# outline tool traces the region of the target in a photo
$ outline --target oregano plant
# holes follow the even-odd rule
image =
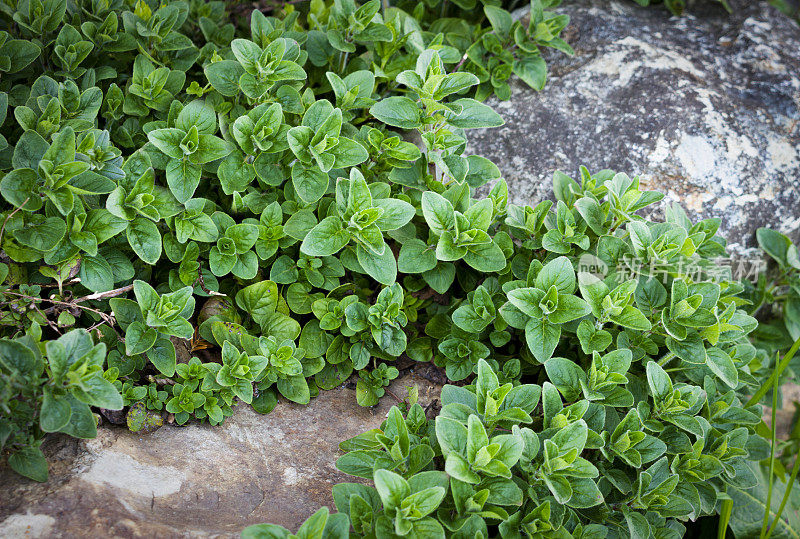
[[[679,537],[714,517],[740,537],[752,537],[753,525],[742,518],[772,485],[782,484],[788,501],[797,472],[797,437],[778,444],[762,416],[762,402],[795,372],[794,352],[781,356],[798,335],[798,255],[789,238],[765,229],[757,237],[776,267],[749,283],[717,263],[727,253],[718,218],[692,222],[678,205],[667,206],[663,221],[643,218],[640,211],[664,198],[623,172],[580,170],[578,178],[555,172],[552,198],[530,206],[513,204],[497,163],[466,151],[469,129],[500,127],[504,120],[484,100],[509,98],[512,75],[538,90],[546,83],[545,47],[572,54],[561,33],[570,20],[556,0],[531,0],[526,21],[511,16],[512,5],[470,0],[413,2],[333,0],[263,6],[242,17],[237,6],[215,1],[0,1],[0,455],[16,472],[36,481],[47,481],[47,462],[39,446],[48,432],[91,439],[99,422],[123,423],[136,433],[196,420],[218,426],[244,404],[265,415],[285,401],[308,405],[321,391],[350,386],[359,405],[373,407],[408,370],[427,362],[446,375],[439,414],[429,414],[414,400],[392,409],[381,427],[341,443],[340,470],[374,484],[345,483],[334,486],[335,513],[320,508],[295,534],[268,523],[244,530],[244,537]],[[775,515],[773,530],[794,530],[794,514]]]

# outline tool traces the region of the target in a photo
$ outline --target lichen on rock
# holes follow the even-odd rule
[[[797,239],[800,226],[800,83],[800,30],[795,23],[764,2],[732,2],[733,15],[713,3],[698,4],[690,15],[673,18],[660,9],[641,9],[632,2],[596,0],[566,4],[560,8],[572,18],[566,34],[577,55],[572,58],[556,55],[547,58],[552,72],[545,89],[538,93],[517,82],[510,101],[491,103],[507,122],[503,128],[471,133],[468,150],[496,162],[508,183],[513,202],[531,204],[550,197],[551,174],[558,169],[574,176],[581,164],[595,171],[606,167],[639,175],[645,188],[667,193],[659,208],[669,203],[679,202],[693,218],[721,217],[721,235],[727,238],[734,253],[745,254],[755,245],[754,231],[760,226],[772,226]]]

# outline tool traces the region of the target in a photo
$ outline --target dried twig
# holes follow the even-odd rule
[[[73,300],[73,303],[80,303],[86,301],[102,299],[106,299],[118,296],[129,291],[133,289],[133,284],[129,285],[105,292],[100,292],[84,296]]]
[[[20,211],[25,204],[30,200],[29,196],[20,206],[16,208],[7,216],[3,222],[2,227],[0,227],[0,241],[2,241],[3,234],[7,223],[13,215]]]
[[[204,280],[202,273],[202,267],[198,267],[198,281],[200,286],[203,291],[212,296],[225,296],[227,295],[216,291],[209,290],[205,285]]]
[[[113,315],[85,305],[80,304],[89,300],[106,299],[124,294],[132,289],[134,285],[128,285],[110,291],[91,294],[67,301],[57,300],[53,298],[40,298],[13,291],[3,291],[3,294],[15,296],[30,301],[32,306],[47,320],[49,325],[59,333],[61,333],[53,323],[46,315],[56,312],[57,306],[66,307],[68,310],[77,308],[94,313],[110,326],[113,327],[115,321]],[[53,305],[44,310],[40,310],[36,303],[45,301]],[[95,329],[99,325],[95,325],[90,329]]]

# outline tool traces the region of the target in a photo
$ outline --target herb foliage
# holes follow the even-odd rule
[[[359,405],[374,406],[399,374],[400,362],[434,362],[454,383],[443,390],[441,415],[430,421],[418,405],[393,410],[382,428],[344,442],[340,468],[376,485],[344,484],[333,489],[339,514],[320,509],[296,535],[387,537],[548,537],[681,536],[687,521],[720,512],[721,501],[764,483],[757,463],[771,454],[759,404],[748,399],[772,374],[775,352],[798,334],[797,250],[784,237],[762,230],[758,239],[783,270],[777,281],[749,286],[728,275],[710,278],[714,258],[726,254],[715,218],[692,223],[678,206],[668,209],[665,222],[650,222],[636,213],[663,198],[622,173],[581,169],[578,181],[556,172],[553,201],[516,207],[495,163],[465,151],[467,130],[501,126],[502,118],[482,101],[492,95],[507,100],[512,73],[539,90],[547,77],[542,48],[573,52],[559,36],[569,18],[549,11],[558,0],[532,0],[530,22],[524,25],[499,6],[466,0],[356,4],[351,0],[289,4],[272,17],[253,10],[248,24],[233,24],[222,1],[112,2],[28,0],[0,3],[0,197],[0,307],[0,449],[14,471],[38,481],[47,480],[47,464],[39,447],[45,433],[60,432],[86,439],[97,433],[94,413],[125,409],[131,430],[158,428],[165,414],[180,425],[192,419],[218,425],[241,401],[266,414],[283,398],[300,404],[353,378]],[[758,324],[758,310],[783,301],[781,321]],[[282,528],[262,524],[243,535],[288,537]],[[634,259],[644,271],[631,275],[623,268]],[[588,271],[587,257],[604,272]]]

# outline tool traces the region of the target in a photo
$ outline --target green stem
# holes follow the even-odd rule
[[[662,358],[658,360],[658,365],[662,367],[671,360],[677,356],[674,353],[670,352],[666,354],[662,357]]]
[[[772,408],[771,413],[771,444],[769,474],[769,487],[768,491],[765,511],[760,534],[760,538],[763,539],[767,530],[772,499],[774,479],[775,454],[775,450],[777,443],[777,437],[776,418],[778,395],[778,384],[773,384]],[[776,363],[779,360],[776,354]]]
[[[792,471],[787,487],[776,515],[764,539],[769,539],[769,538],[774,530],[790,497],[792,489],[796,481],[800,467],[800,455],[795,460]]]
[[[767,392],[777,381],[782,373],[786,368],[800,346],[800,337],[794,343],[790,349],[785,355],[765,384],[755,393],[745,405],[745,407],[749,407],[759,402]]]
[[[722,501],[720,513],[720,517],[718,526],[718,530],[717,539],[726,539],[727,530],[730,519],[732,513],[733,505],[733,501],[730,499],[726,499]]]
[[[340,55],[340,61],[339,72],[343,74],[344,74],[345,69],[347,64],[349,53],[350,52],[341,52]]]

